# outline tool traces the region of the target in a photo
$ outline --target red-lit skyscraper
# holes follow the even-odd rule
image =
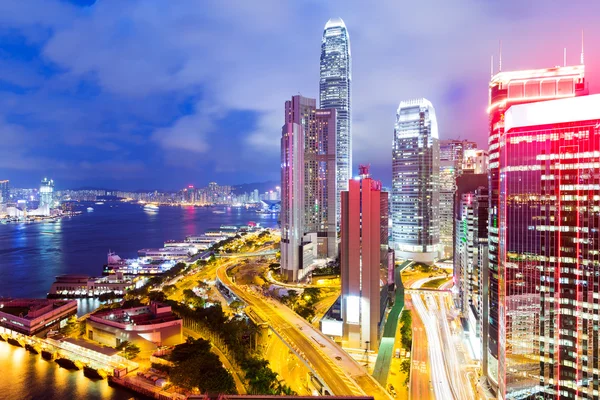
[[[360,166],[360,179],[349,180],[349,190],[341,193],[341,267],[342,289],[342,317],[344,322],[343,333],[346,346],[357,348],[366,348],[369,341],[369,348],[376,351],[378,347],[378,325],[380,321],[380,251],[382,230],[381,225],[381,183],[370,178],[368,171],[368,167]]]
[[[500,251],[504,250],[505,270],[510,271],[512,290],[523,289],[523,294],[514,292],[508,297],[510,321],[516,327],[506,339],[511,356],[506,373],[507,397],[531,377],[539,378],[537,383],[544,399],[600,399],[598,377],[600,345],[599,339],[600,319],[599,299],[600,261],[600,94],[514,106],[505,113],[505,156],[501,156],[500,213],[507,225],[500,235]],[[517,366],[516,361],[531,360],[536,368],[520,375],[509,375]]]
[[[550,131],[555,127],[546,125],[547,133],[525,134],[518,132],[505,132],[505,113],[512,107],[522,107],[533,112],[549,112],[550,108],[529,108],[524,105],[548,100],[570,98],[587,94],[583,65],[568,67],[499,73],[491,79],[489,115],[490,126],[489,145],[489,274],[489,294],[489,316],[484,310],[484,332],[488,332],[488,341],[484,340],[483,369],[492,385],[496,387],[500,398],[521,398],[540,390],[540,386],[558,384],[556,373],[552,384],[543,377],[548,362],[548,346],[555,346],[545,342],[544,326],[558,321],[543,320],[547,311],[541,292],[548,283],[544,281],[550,269],[557,268],[556,257],[560,257],[560,245],[547,242],[549,235],[538,227],[549,223],[549,214],[557,211],[544,188],[550,183],[545,180],[556,175],[547,156],[560,158],[565,149],[556,145],[561,135]],[[566,112],[557,112],[557,122],[573,120]],[[561,225],[560,217],[556,214],[552,223],[556,228]],[[574,300],[564,293],[564,301]],[[518,129],[513,123],[512,129]]]

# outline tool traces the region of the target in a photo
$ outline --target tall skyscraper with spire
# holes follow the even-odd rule
[[[352,145],[351,122],[351,82],[352,78],[351,67],[351,56],[349,35],[346,26],[341,18],[332,18],[325,24],[321,48],[319,97],[321,110],[335,108],[337,112],[336,149],[337,211],[336,217],[337,225],[340,225],[340,192],[348,190],[348,181],[352,176]]]

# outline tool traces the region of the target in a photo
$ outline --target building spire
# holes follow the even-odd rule
[[[582,28],[581,37],[581,47],[580,64],[583,65],[584,65],[584,31]]]
[[[499,43],[499,72],[503,71],[502,70],[502,40],[500,40]]]
[[[491,56],[490,72],[490,76],[493,77],[494,75],[494,69],[493,65],[494,63],[494,58],[492,54]]]

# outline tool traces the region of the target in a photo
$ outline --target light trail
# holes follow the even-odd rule
[[[444,355],[446,359],[446,369],[454,392],[458,398],[467,400],[475,398],[471,391],[471,385],[468,380],[466,375],[463,370],[463,363],[459,362],[456,344],[451,332],[448,321],[445,296],[438,297],[440,307],[436,309],[438,316],[438,320],[440,324],[440,337],[442,338],[444,347]],[[437,300],[432,297],[432,301],[437,304]]]
[[[431,367],[432,379],[432,385],[437,399],[451,399],[455,398],[452,392],[449,382],[442,351],[441,340],[439,336],[438,323],[436,319],[427,309],[424,304],[420,294],[412,294],[412,298],[413,306],[420,316],[426,331],[428,339],[428,350]]]

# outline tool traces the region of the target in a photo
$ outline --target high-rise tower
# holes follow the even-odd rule
[[[500,198],[499,211],[501,227],[499,238],[500,260],[499,275],[505,277],[506,297],[502,309],[506,328],[504,362],[500,362],[500,393],[509,398],[512,393],[528,384],[529,393],[544,399],[600,399],[598,382],[600,313],[598,296],[600,283],[600,230],[600,94],[511,106],[506,112],[503,138],[504,148],[500,153]]]
[[[10,201],[10,195],[9,180],[0,180],[0,204],[6,203]]]
[[[450,140],[440,140],[440,174],[439,205],[440,227],[440,240],[444,257],[448,257],[452,255],[453,243],[454,217],[454,194],[456,191],[456,178],[463,173],[463,166],[465,159],[465,152],[476,148],[477,144],[471,141],[450,139]]]
[[[52,179],[48,180],[49,179],[45,178],[41,181],[39,192],[39,204],[40,208],[46,206],[51,208],[53,204],[53,197],[54,183]]]
[[[576,280],[567,269],[572,267],[572,260],[579,260],[576,265],[585,265],[573,249],[583,245],[578,238],[566,245],[560,240],[578,232],[585,233],[578,228],[568,228],[581,224],[563,217],[576,219],[582,203],[567,205],[567,201],[593,197],[593,185],[587,186],[587,178],[581,175],[582,181],[559,185],[562,179],[573,179],[573,175],[584,174],[584,165],[576,163],[570,154],[577,154],[577,159],[584,157],[573,146],[589,149],[590,143],[578,139],[580,134],[591,137],[589,126],[580,132],[574,128],[555,131],[550,124],[533,133],[522,130],[512,121],[513,134],[508,132],[508,118],[504,116],[510,108],[529,103],[587,95],[583,65],[535,70],[501,72],[492,77],[490,85],[489,125],[489,226],[489,282],[482,283],[489,286],[489,316],[483,319],[483,330],[488,333],[488,341],[484,340],[483,371],[492,385],[497,388],[499,397],[504,398],[521,390],[530,390],[540,383],[539,375],[545,376],[543,385],[555,385],[565,387],[560,371],[569,371],[569,367],[560,365],[569,358],[559,350],[573,331],[581,327],[572,325],[559,340],[546,341],[545,336],[557,331],[550,324],[561,326],[560,320],[571,320],[561,302],[563,296],[570,306],[576,304],[567,292],[579,296],[578,284],[560,294],[560,279]],[[553,112],[566,123],[572,120],[577,106],[561,110],[549,108],[525,108],[533,120]],[[579,376],[574,374],[568,378],[571,382],[581,382]],[[568,198],[559,194],[561,189],[569,190]],[[558,317],[557,309],[563,309],[563,316]],[[551,278],[552,271],[558,271],[558,276]],[[557,147],[568,137],[572,139]],[[550,297],[557,302],[551,305]],[[561,276],[565,264],[565,275]]]
[[[347,347],[378,349],[378,326],[381,318],[380,301],[380,257],[381,235],[381,214],[382,210],[381,193],[381,183],[370,178],[367,166],[360,166],[360,178],[354,179],[349,182],[349,190],[342,192],[341,233],[341,257],[340,261],[342,285],[342,316],[344,323],[343,333]]]
[[[397,110],[393,144],[391,209],[392,221],[392,240],[397,256],[423,262],[433,262],[440,254],[439,194],[439,146],[437,120],[433,106],[426,98],[401,102]]]
[[[348,189],[348,183],[352,176],[352,134],[351,129],[352,125],[351,110],[351,83],[352,79],[350,41],[347,29],[342,19],[338,18],[332,18],[325,25],[322,41],[320,63],[319,105],[321,109],[329,109],[333,108],[337,110],[336,151],[337,211],[336,221],[339,227],[340,199],[340,192]]]
[[[295,281],[304,277],[314,257],[327,258],[335,258],[337,254],[335,154],[336,109],[322,110],[316,108],[316,100],[296,95],[286,102],[285,124],[282,131],[281,148],[281,223],[282,227],[281,258],[282,269],[289,280]]]

